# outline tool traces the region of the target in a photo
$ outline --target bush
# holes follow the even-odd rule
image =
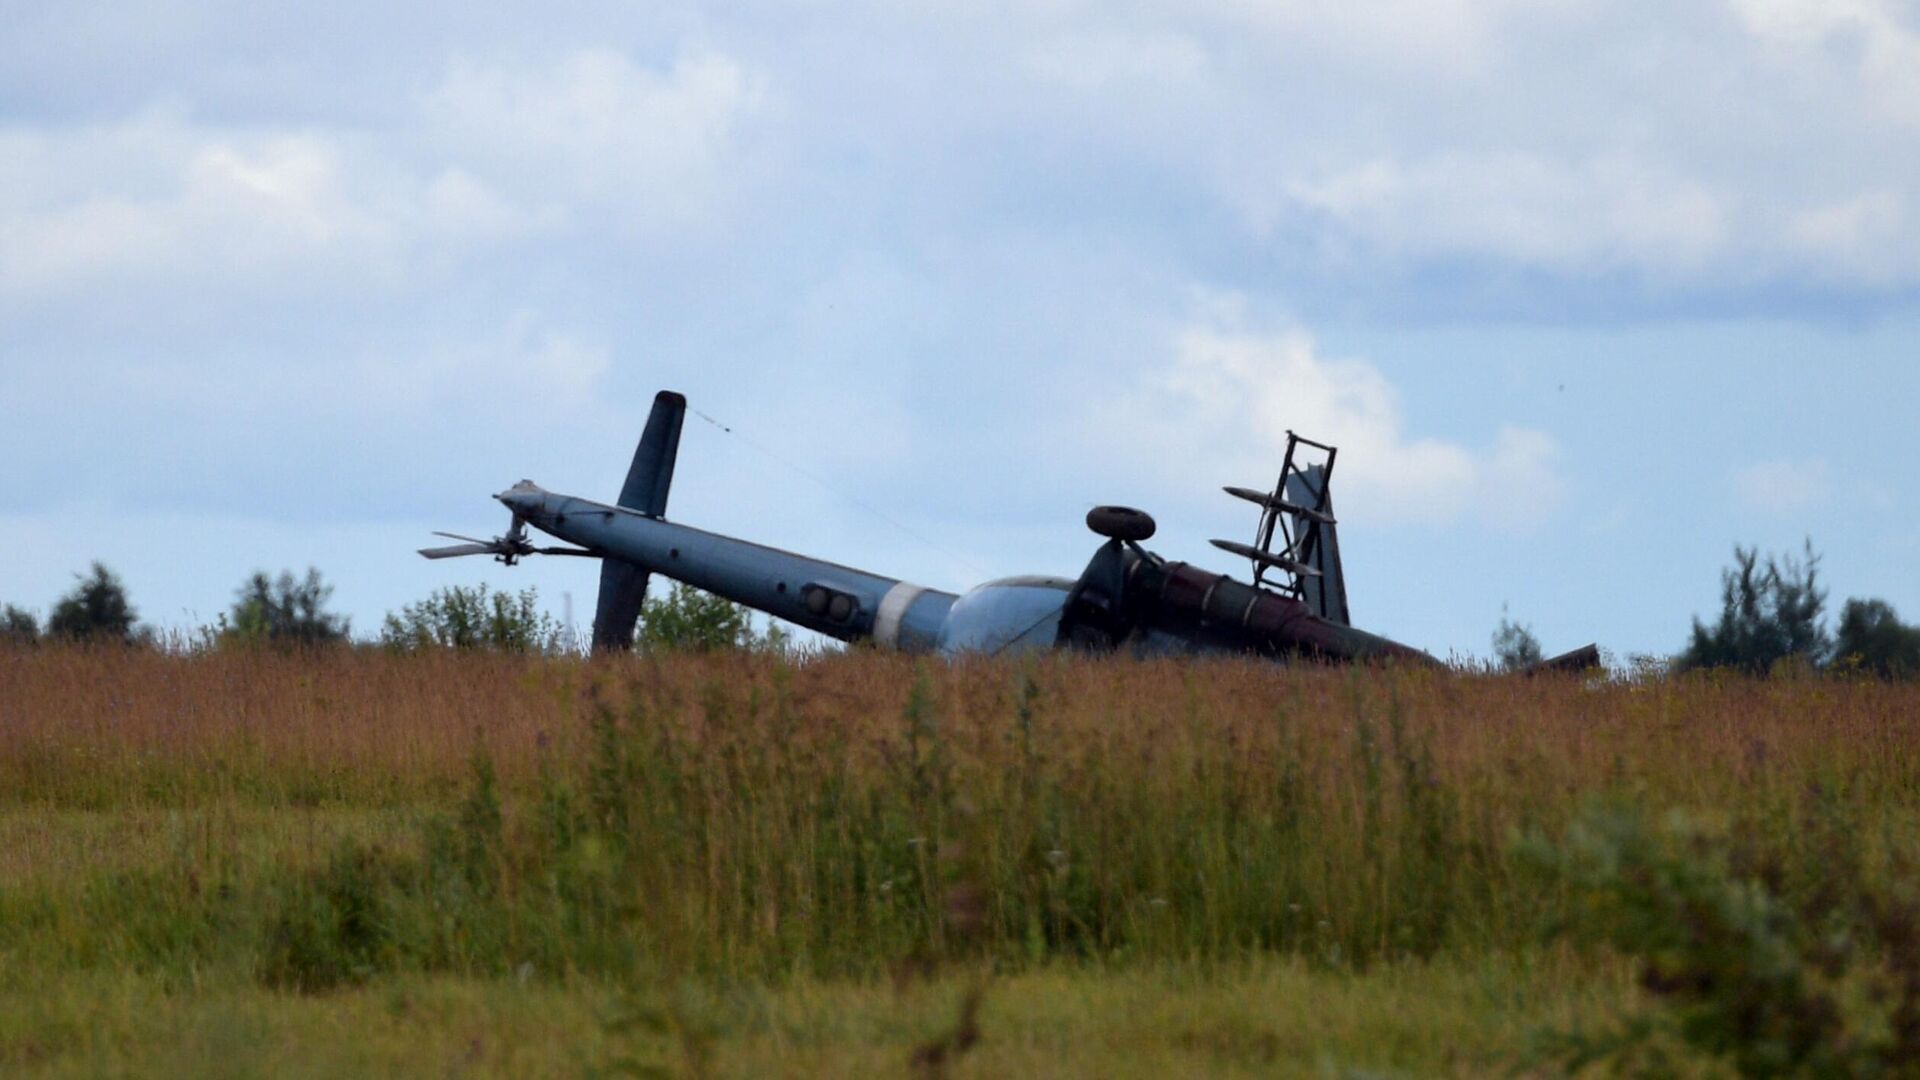
[[[40,627],[37,619],[32,612],[8,603],[0,613],[0,641],[28,644],[38,642],[40,635]]]
[[[643,606],[639,618],[637,640],[642,648],[700,651],[753,647],[758,642],[751,626],[749,609],[724,598],[675,581],[667,595],[650,597]]]
[[[1920,675],[1920,627],[1903,624],[1892,606],[1883,601],[1853,599],[1848,601],[1842,613],[1834,651],[1834,663],[1837,669],[1867,672],[1885,678],[1911,678]]]
[[[125,588],[119,578],[96,560],[87,575],[76,575],[77,585],[57,602],[48,617],[47,636],[93,642],[108,641],[129,644],[135,641],[136,610],[130,605]]]
[[[1678,1057],[1685,1053],[1715,1059],[1744,1076],[1911,1076],[1920,1065],[1920,910],[1910,880],[1887,881],[1867,872],[1859,830],[1847,819],[1846,802],[1815,787],[1804,799],[1805,840],[1814,849],[1795,858],[1752,828],[1745,835],[1721,836],[1677,812],[1656,828],[1639,810],[1624,805],[1591,810],[1555,842],[1537,833],[1521,844],[1520,856],[1570,895],[1571,917],[1555,931],[1633,958],[1650,1007],[1614,1029],[1553,1035],[1547,1046],[1569,1075],[1597,1065],[1610,1075],[1693,1075]]]
[[[1495,663],[1502,669],[1511,672],[1524,670],[1542,662],[1545,652],[1530,626],[1513,622],[1503,608],[1502,618],[1492,638],[1492,645]]]
[[[1824,662],[1832,646],[1822,619],[1827,593],[1818,584],[1819,557],[1808,542],[1802,558],[1768,555],[1763,564],[1757,549],[1735,547],[1735,565],[1723,572],[1723,611],[1712,628],[1695,618],[1689,647],[1676,659],[1676,670],[1731,669],[1764,676],[1784,661],[1798,660],[1816,668]]]
[[[426,600],[386,616],[380,638],[382,645],[407,652],[431,647],[550,652],[561,651],[567,644],[567,630],[538,609],[536,590],[530,588],[517,593],[493,592],[484,584],[474,587],[451,586],[436,591]]]
[[[269,642],[279,644],[315,645],[343,641],[348,635],[348,619],[324,611],[333,587],[324,584],[317,569],[309,568],[304,579],[296,579],[288,570],[271,580],[265,572],[256,572],[236,591],[236,600],[222,638],[249,643]]]

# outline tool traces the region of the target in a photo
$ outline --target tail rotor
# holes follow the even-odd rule
[[[490,555],[503,564],[511,567],[523,557],[534,554],[587,556],[594,553],[582,549],[559,547],[536,546],[527,539],[525,519],[515,514],[506,533],[488,540],[436,530],[433,535],[464,542],[459,544],[419,549],[419,554],[426,558],[435,560],[476,555]]]

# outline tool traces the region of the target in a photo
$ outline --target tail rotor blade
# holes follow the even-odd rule
[[[473,537],[441,531],[434,531],[433,535],[444,537],[450,539],[459,540],[475,544],[485,544],[489,543],[488,541]]]
[[[419,554],[429,559],[440,559],[480,554],[492,554],[495,548],[488,544],[475,542],[466,544],[419,549]]]

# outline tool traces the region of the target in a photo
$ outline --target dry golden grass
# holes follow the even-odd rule
[[[1060,977],[1082,1003],[1110,999],[1109,980],[1165,971],[1216,989],[1285,969],[1287,1009],[1352,983],[1355,1045],[1384,1040],[1394,1054],[1340,1058],[1447,1068],[1415,1044],[1441,1013],[1407,1014],[1402,1045],[1390,1040],[1393,988],[1433,964],[1448,979],[1495,987],[1517,966],[1533,971],[1543,923],[1566,914],[1565,898],[1513,856],[1517,836],[1555,832],[1596,800],[1689,810],[1695,823],[1760,846],[1803,879],[1834,859],[1875,880],[1920,863],[1920,686],[1818,679],[1594,681],[1050,656],[1023,663],[926,661],[861,651],[796,663],[746,654],[578,660],[492,654],[234,651],[182,656],[136,650],[0,650],[0,993],[135,979],[135,996],[185,989],[190,1001],[227,1000],[256,1026],[289,1023],[261,993],[447,978],[485,998],[529,980],[541,995],[690,978],[779,989],[833,980],[855,999],[943,971],[991,968],[1035,986]],[[1464,1015],[1446,1014],[1481,1065],[1541,1004],[1491,995]],[[1562,961],[1571,995],[1623,1000],[1620,964]],[[1227,1055],[1309,1037],[1254,1018],[1226,1025]],[[1141,1036],[1168,1065],[1218,1058],[1201,1035],[1197,1059],[1155,1019]],[[839,1047],[817,1030],[823,1068],[900,1048]],[[1061,1043],[1029,1024],[1034,1053],[994,1059],[1032,1064]],[[992,997],[981,1022],[1007,1036],[1003,997]],[[127,1048],[90,1044],[78,1062],[112,1060]],[[763,1031],[727,1055],[765,1053]],[[1086,1016],[1081,1031],[1108,1031],[1110,1018]]]
[[[675,655],[598,662],[447,652],[411,656],[345,649],[293,654],[242,650],[190,656],[122,649],[0,648],[0,799],[15,803],[178,804],[209,796],[408,801],[458,788],[479,733],[509,784],[529,780],[542,743],[569,745],[582,734],[582,703],[597,692],[620,706],[637,692],[656,721],[698,727],[713,700],[766,736],[830,741],[879,761],[902,738],[901,716],[916,670],[929,680],[940,722],[957,750],[985,760],[1003,753],[1025,672],[1037,686],[1036,722],[1056,753],[1155,757],[1161,776],[1225,748],[1252,773],[1293,748],[1334,747],[1318,764],[1336,768],[1361,717],[1382,718],[1395,707],[1451,782],[1581,791],[1620,781],[1646,785],[1652,795],[1712,803],[1732,793],[1827,773],[1876,789],[1908,789],[1920,772],[1920,685],[1802,680],[1688,679],[1637,684],[1282,667],[1251,661],[1128,661],[1053,656],[1023,666],[993,662],[931,664],[862,651],[792,666],[758,655]],[[770,704],[778,695],[787,712],[776,718]]]

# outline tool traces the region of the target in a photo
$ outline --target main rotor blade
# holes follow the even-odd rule
[[[495,548],[489,544],[475,542],[467,544],[431,548],[419,549],[419,554],[429,559],[439,559],[479,554],[494,554]]]
[[[1298,516],[1310,521],[1326,525],[1338,524],[1332,514],[1291,502],[1273,495],[1241,487],[1228,486],[1223,488],[1225,492],[1235,497],[1275,510]]]
[[[1292,559],[1259,549],[1248,545],[1220,539],[1210,540],[1211,545],[1227,552],[1249,558],[1257,563],[1278,568],[1292,574],[1302,577],[1321,577],[1321,571]]]

